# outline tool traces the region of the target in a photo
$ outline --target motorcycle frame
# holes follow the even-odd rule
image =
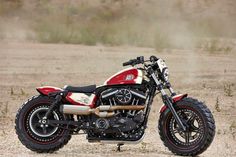
[[[164,107],[170,109],[176,121],[183,131],[186,131],[186,128],[179,117],[176,111],[175,112],[174,103],[175,103],[170,96],[168,96],[164,89],[163,83],[160,82],[155,74],[153,69],[151,68],[153,67],[151,67],[142,70],[146,70],[148,76],[150,80],[148,83],[149,89],[148,100],[146,104],[144,122],[143,120],[143,125],[144,129],[146,129],[149,116],[154,98],[156,94],[156,91],[158,91],[158,93],[161,93],[163,102],[164,103]],[[47,113],[45,114],[44,119],[47,119],[47,117],[51,112],[55,106],[59,106],[62,104],[63,98],[69,93],[66,91],[59,91],[55,93],[49,93],[49,96],[53,96],[55,97],[55,101],[53,103],[50,107]],[[108,88],[123,86],[125,85],[109,85],[107,86],[102,86],[97,88],[95,92],[95,94],[98,98],[100,96],[101,92]],[[176,95],[169,82],[166,82],[166,86],[165,86],[169,91],[171,95],[172,96]],[[97,99],[96,104],[96,106],[99,106],[100,102],[100,99]],[[81,127],[78,129],[88,129],[85,127]],[[134,83],[132,86],[136,86]],[[184,97],[183,95],[180,99],[183,97]]]

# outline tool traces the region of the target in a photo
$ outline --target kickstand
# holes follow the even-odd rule
[[[120,152],[121,150],[121,146],[125,144],[117,144],[117,151]]]

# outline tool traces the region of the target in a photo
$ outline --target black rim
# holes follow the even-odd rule
[[[54,111],[48,117],[48,119],[45,119],[44,120],[44,115],[45,115],[48,109],[48,107],[40,107],[33,111],[33,112],[30,117],[29,123],[30,127],[30,128],[34,133],[35,134],[42,137],[48,137],[52,135],[57,131],[58,127],[53,126],[49,124],[48,125],[48,120],[59,120],[59,118],[58,114]]]
[[[169,136],[173,141],[175,144],[181,147],[192,146],[194,146],[200,142],[204,135],[204,130],[203,121],[199,115],[195,112],[193,110],[184,108],[185,109],[179,109],[177,112],[177,113],[186,127],[187,127],[187,130],[186,131],[182,131],[180,127],[178,125],[173,116],[170,117],[169,122],[170,123],[167,123],[169,129],[168,130],[170,131],[167,131]]]
[[[49,105],[45,104],[41,104],[29,111],[29,113],[27,116],[26,123],[25,121],[26,130],[29,136],[34,140],[41,143],[41,142],[44,143],[52,142],[60,136],[63,131],[59,126],[53,126],[49,124],[48,125],[48,120],[62,120],[63,118],[61,114],[57,111],[56,110],[52,112],[53,113],[49,115],[47,119],[43,119],[43,118],[49,107]]]

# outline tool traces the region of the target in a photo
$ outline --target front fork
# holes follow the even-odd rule
[[[169,108],[173,115],[177,123],[182,129],[184,131],[186,131],[186,126],[184,126],[184,125],[180,118],[175,110],[173,106],[172,99],[168,96],[163,88],[162,84],[160,82],[157,78],[155,74],[153,72],[151,75],[156,84],[157,88],[161,93],[162,95],[163,103]],[[174,96],[175,94],[174,90],[172,89],[170,85],[169,84],[168,88],[171,94],[171,96]]]

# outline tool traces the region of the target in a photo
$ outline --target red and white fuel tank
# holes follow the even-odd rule
[[[139,69],[131,67],[132,68],[128,68],[121,71],[115,74],[108,79],[104,82],[104,85],[110,85],[127,84],[141,84],[143,79],[143,71]]]

